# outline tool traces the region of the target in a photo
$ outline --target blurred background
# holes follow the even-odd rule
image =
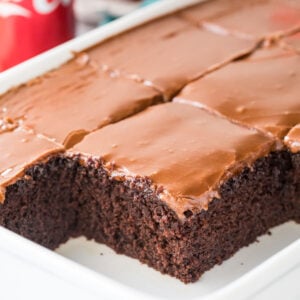
[[[102,25],[114,20],[117,18],[129,13],[137,8],[151,4],[159,0],[143,0],[145,1],[137,0],[75,0],[74,7],[75,13],[77,20],[77,27],[76,34],[78,35],[83,33],[100,25]]]

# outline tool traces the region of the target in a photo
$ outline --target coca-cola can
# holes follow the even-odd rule
[[[75,22],[73,10],[73,0],[0,0],[0,72],[38,54],[70,39],[74,36],[75,26]]]

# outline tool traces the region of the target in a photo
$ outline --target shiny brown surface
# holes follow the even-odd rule
[[[288,49],[294,50],[298,53],[300,54],[300,27],[298,32],[295,34],[289,36],[284,39],[283,40],[283,46],[284,44],[287,48]]]
[[[16,119],[36,132],[41,133],[63,144],[67,147],[71,146],[79,140],[88,132],[94,130],[110,123],[115,122],[135,113],[156,102],[160,99],[159,93],[151,88],[127,79],[115,78],[111,78],[105,73],[98,70],[91,65],[85,56],[81,56],[44,76],[35,80],[20,88],[11,91],[0,98],[0,109],[2,109],[2,114],[12,119]]]
[[[292,52],[280,49],[272,48],[258,51],[248,59],[233,63],[186,86],[174,101],[189,101],[232,119],[246,125],[270,132],[276,136],[281,137],[293,126],[300,122],[300,56],[296,55]]]
[[[254,130],[250,130],[233,124],[223,118],[219,118],[200,109],[184,104],[169,103],[155,106],[121,122],[108,126],[85,137],[82,142],[76,145],[73,151],[103,158],[107,163],[115,163],[117,167],[114,174],[119,175],[138,175],[150,177],[156,185],[161,186],[165,189],[161,196],[181,217],[186,209],[196,210],[205,209],[213,196],[217,196],[216,189],[222,180],[258,157],[267,154],[273,145],[273,140],[261,134]]]
[[[36,135],[30,131],[20,128],[16,128],[18,129],[2,132],[0,134],[0,147],[1,151],[0,162],[0,204],[4,199],[5,191],[5,187],[15,181],[19,176],[23,175],[24,169],[54,153],[63,151],[63,147],[40,135]]]
[[[296,0],[247,0],[243,1],[237,0],[230,1],[224,0],[211,0],[188,9],[181,13],[182,16],[193,23],[202,26],[220,34],[233,34],[248,39],[253,39],[265,37],[272,35],[284,34],[300,25],[300,1]]]
[[[293,127],[284,139],[284,141],[286,145],[291,151],[292,152],[297,153],[295,152],[300,152],[300,124],[296,125],[298,126]]]
[[[252,50],[257,42],[243,40],[230,36],[225,36],[214,34],[206,30],[202,30],[175,16],[170,16],[150,23],[127,32],[91,49],[87,51],[88,55],[104,69],[115,70],[123,76],[142,81],[147,85],[151,85],[163,92],[167,99],[190,81],[210,71],[239,56]]]
[[[285,26],[265,20],[277,12],[277,4],[287,3],[292,5],[293,0],[257,0],[255,5],[248,6],[254,1],[225,1],[215,0],[188,10],[184,13],[166,17],[146,24],[89,49],[70,62],[0,97],[0,145],[3,155],[0,161],[0,184],[3,189],[0,201],[3,201],[5,186],[19,178],[25,168],[60,151],[75,146],[69,153],[79,152],[103,158],[107,163],[117,166],[111,176],[145,176],[150,178],[157,187],[162,187],[161,198],[181,216],[188,210],[206,209],[212,197],[218,197],[218,186],[226,179],[274,148],[276,143],[274,138],[258,131],[254,127],[281,138],[295,125],[300,123],[300,57],[297,53],[298,40],[291,36],[273,43],[280,45],[257,51],[251,56],[236,62],[230,62],[244,53],[250,54],[257,45],[258,38],[267,33],[289,29],[298,22],[289,15]],[[170,97],[185,86],[183,90],[174,101],[186,103],[168,103],[145,109]],[[212,20],[220,20],[228,32],[215,31],[207,25]],[[207,24],[201,29],[198,21],[191,19],[195,14]],[[246,11],[257,16],[257,24],[246,16]],[[284,141],[288,144],[294,137],[295,127]],[[237,25],[240,32],[233,32]],[[241,33],[249,39],[240,38]],[[298,11],[291,9],[291,14]]]

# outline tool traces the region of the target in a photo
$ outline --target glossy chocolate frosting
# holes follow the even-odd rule
[[[299,55],[300,53],[300,29],[299,27],[299,31],[292,35],[288,36],[281,41],[283,42],[282,44],[288,49],[293,51],[294,49]]]
[[[300,152],[300,124],[298,124],[290,130],[288,134],[286,135],[284,139],[285,145],[289,148],[291,152],[296,153],[296,152]]]
[[[288,33],[296,28],[300,27],[300,0],[294,0],[229,0],[212,0],[194,6],[183,11],[180,15],[191,22],[197,24],[215,32],[222,34],[231,34],[248,39],[262,39],[260,38],[282,35]]]
[[[160,196],[181,218],[186,210],[196,211],[207,208],[208,202],[214,197],[218,196],[217,187],[228,177],[257,158],[266,154],[273,148],[274,140],[252,129],[248,129],[234,124],[225,119],[217,117],[201,109],[189,105],[170,103],[152,107],[132,117],[94,132],[85,137],[72,151],[76,153],[84,153],[86,157],[95,156],[104,160],[108,165],[112,164],[116,166],[111,174],[119,179],[123,175],[129,178],[136,175],[149,177],[157,187],[163,186],[164,190]]]
[[[15,129],[7,130],[7,126],[5,130],[0,132],[0,147],[1,151],[0,162],[0,203],[4,201],[5,195],[5,187],[15,182],[20,176],[24,175],[24,170],[31,165],[49,157],[52,154],[60,152],[64,150],[63,146],[56,143],[39,134],[37,135],[31,131],[23,128],[18,127]]]
[[[291,51],[286,51],[280,48],[271,48],[257,51],[254,55],[247,59],[235,62],[196,81],[186,86],[174,101],[188,102],[205,108],[248,126],[257,128],[268,132],[280,138],[293,126],[300,122],[300,56]]]
[[[282,138],[292,126],[300,123],[300,101],[299,97],[300,57],[297,53],[298,45],[290,43],[291,37],[287,37],[279,47],[257,51],[249,58],[231,62],[242,55],[252,53],[259,39],[244,39],[232,34],[212,30],[207,26],[200,27],[191,17],[194,9],[202,21],[202,8],[206,23],[220,19],[225,24],[241,25],[240,31],[254,37],[279,30],[287,30],[297,23],[287,18],[288,25],[276,27],[261,16],[273,16],[273,3],[292,5],[292,0],[280,1],[257,1],[249,7],[244,2],[235,0],[231,2],[215,0],[199,5],[184,13],[166,17],[146,24],[89,49],[64,65],[20,87],[12,90],[0,97],[0,145],[3,149],[0,164],[0,201],[4,200],[5,187],[23,175],[26,167],[72,147],[69,155],[82,153],[84,158],[95,156],[105,160],[113,178],[129,179],[133,176],[145,176],[151,179],[161,198],[182,217],[186,210],[198,211],[206,208],[213,197],[218,197],[218,187],[222,182],[245,166],[274,149],[277,140],[265,131]],[[253,12],[260,6],[263,12],[257,12],[257,23],[251,27],[244,6]],[[146,108],[170,98],[186,85],[175,101],[184,103],[169,103]],[[288,144],[297,128],[294,128],[285,140]],[[232,23],[228,22],[227,16],[232,16]],[[236,13],[241,15],[242,23],[239,17],[234,17]],[[266,7],[272,11],[266,14]]]
[[[94,67],[85,54],[81,54],[80,56],[59,68],[46,74],[19,88],[14,89],[0,98],[0,108],[3,116],[19,121],[36,132],[41,133],[63,144],[68,148],[77,142],[87,133],[110,123],[115,122],[131,115],[143,109],[148,106],[158,102],[161,98],[159,93],[152,88],[143,85],[127,79],[117,78],[113,78]]]
[[[256,42],[239,39],[232,36],[222,36],[199,28],[190,24],[183,19],[175,16],[169,16],[149,23],[132,30],[109,40],[87,51],[92,60],[96,61],[100,67],[106,70],[114,70],[114,74],[118,74],[122,76],[131,78],[154,87],[165,94],[165,98],[168,99],[181,88],[190,81],[216,68],[233,59],[251,51],[256,46]]]

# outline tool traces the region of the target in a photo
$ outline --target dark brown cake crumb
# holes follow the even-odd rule
[[[33,166],[26,171],[26,179],[21,179],[7,188],[6,202],[0,207],[0,224],[24,236],[53,250],[71,237],[84,236],[109,246],[117,252],[136,258],[163,273],[174,276],[187,283],[196,281],[205,271],[229,258],[239,249],[255,241],[258,236],[266,233],[272,227],[292,219],[300,221],[299,199],[300,193],[300,154],[292,155],[286,151],[272,153],[268,156],[257,160],[252,168],[245,168],[243,172],[224,183],[220,189],[220,199],[214,199],[209,205],[208,210],[195,214],[188,213],[184,220],[178,219],[177,215],[159,199],[149,180],[141,178],[120,181],[110,178],[103,167],[101,161],[90,159],[85,166],[79,163],[79,157],[67,158],[60,155],[52,158],[46,163]]]

